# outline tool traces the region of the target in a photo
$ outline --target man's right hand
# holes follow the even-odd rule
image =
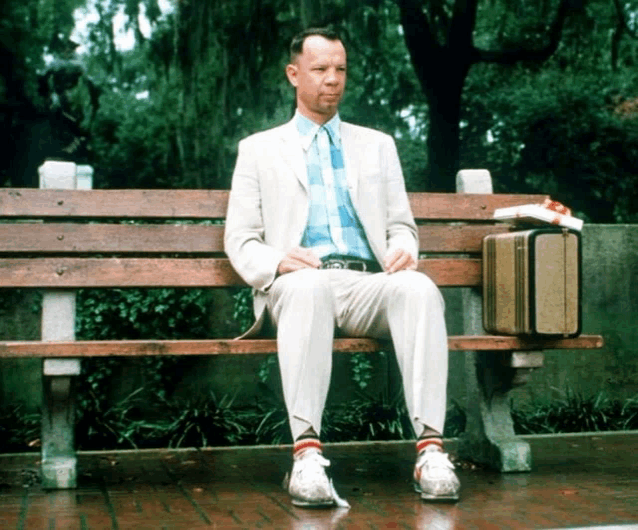
[[[319,268],[321,265],[321,260],[309,249],[301,247],[294,247],[280,262],[277,269],[277,274],[280,275],[306,268]]]

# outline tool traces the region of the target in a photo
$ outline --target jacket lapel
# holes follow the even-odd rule
[[[294,120],[292,120],[281,127],[281,147],[280,145],[282,159],[292,170],[306,192],[308,194],[308,181],[307,170],[302,148],[299,139],[299,135],[296,128]]]
[[[351,127],[349,127],[347,123],[341,122],[341,137],[344,160],[345,160],[346,177],[351,200],[356,210],[358,210],[359,167],[358,156],[358,151],[356,143],[356,138]]]

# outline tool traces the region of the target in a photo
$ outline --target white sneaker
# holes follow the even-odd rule
[[[312,448],[305,450],[300,456],[295,457],[292,470],[284,479],[284,487],[292,497],[292,503],[297,506],[306,507],[331,507],[336,506],[349,507],[349,504],[338,496],[331,481],[327,476],[325,469],[331,464],[317,449]]]
[[[417,459],[414,472],[414,482],[415,490],[421,494],[421,498],[425,500],[456,501],[459,499],[460,485],[459,480],[454,472],[454,465],[451,463],[447,454],[437,449],[432,450],[426,450],[421,453]]]

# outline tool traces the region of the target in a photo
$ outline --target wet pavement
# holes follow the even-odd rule
[[[511,529],[607,527],[623,529],[638,528],[638,432],[627,433],[529,437],[535,461],[532,473],[500,474],[461,462],[456,463],[463,486],[461,501],[456,504],[426,504],[410,489],[414,452],[413,444],[403,442],[327,445],[324,455],[333,462],[330,468],[338,493],[352,504],[350,509],[311,510],[293,507],[280,484],[290,465],[290,447],[263,447],[168,451],[164,450],[79,453],[79,488],[71,491],[43,491],[38,482],[38,454],[0,455],[0,529],[187,529],[212,528],[351,529]],[[453,440],[447,446],[454,455]]]

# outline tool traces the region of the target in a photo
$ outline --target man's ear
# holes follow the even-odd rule
[[[286,67],[286,75],[289,81],[293,87],[297,87],[298,79],[297,81],[298,68],[296,65],[292,64],[288,64]]]

